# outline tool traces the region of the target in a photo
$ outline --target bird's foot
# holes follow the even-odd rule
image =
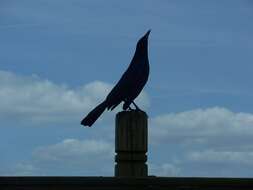
[[[132,109],[129,105],[128,109],[129,111],[133,111],[135,109]]]
[[[134,101],[132,102],[135,107],[135,111],[139,111],[143,112],[144,111],[140,109]]]

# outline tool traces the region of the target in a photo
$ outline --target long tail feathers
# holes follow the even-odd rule
[[[107,106],[107,102],[105,101],[103,102],[93,109],[81,122],[81,124],[85,126],[90,126],[88,127],[92,126],[92,125],[99,117],[104,111],[105,110]]]

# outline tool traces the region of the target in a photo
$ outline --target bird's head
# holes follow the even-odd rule
[[[151,31],[152,30],[148,30],[142,38],[138,41],[137,45],[137,49],[142,49],[147,48],[148,42],[148,38]]]

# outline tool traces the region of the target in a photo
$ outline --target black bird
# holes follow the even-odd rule
[[[132,102],[135,107],[137,111],[141,109],[134,103],[134,99],[139,95],[142,90],[148,79],[149,73],[148,47],[148,37],[150,33],[150,29],[138,42],[136,46],[136,50],[131,62],[128,68],[122,76],[121,78],[108,95],[105,100],[92,110],[81,122],[82,125],[90,127],[98,118],[102,114],[106,108],[109,110],[113,110],[117,106],[123,101],[124,102],[123,106],[123,110],[128,110],[126,109],[133,110],[130,106]]]

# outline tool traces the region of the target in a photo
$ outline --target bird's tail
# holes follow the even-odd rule
[[[106,100],[100,104],[91,111],[81,122],[81,124],[85,126],[89,126],[90,127],[99,117],[104,111],[106,109],[107,105],[107,101]]]

